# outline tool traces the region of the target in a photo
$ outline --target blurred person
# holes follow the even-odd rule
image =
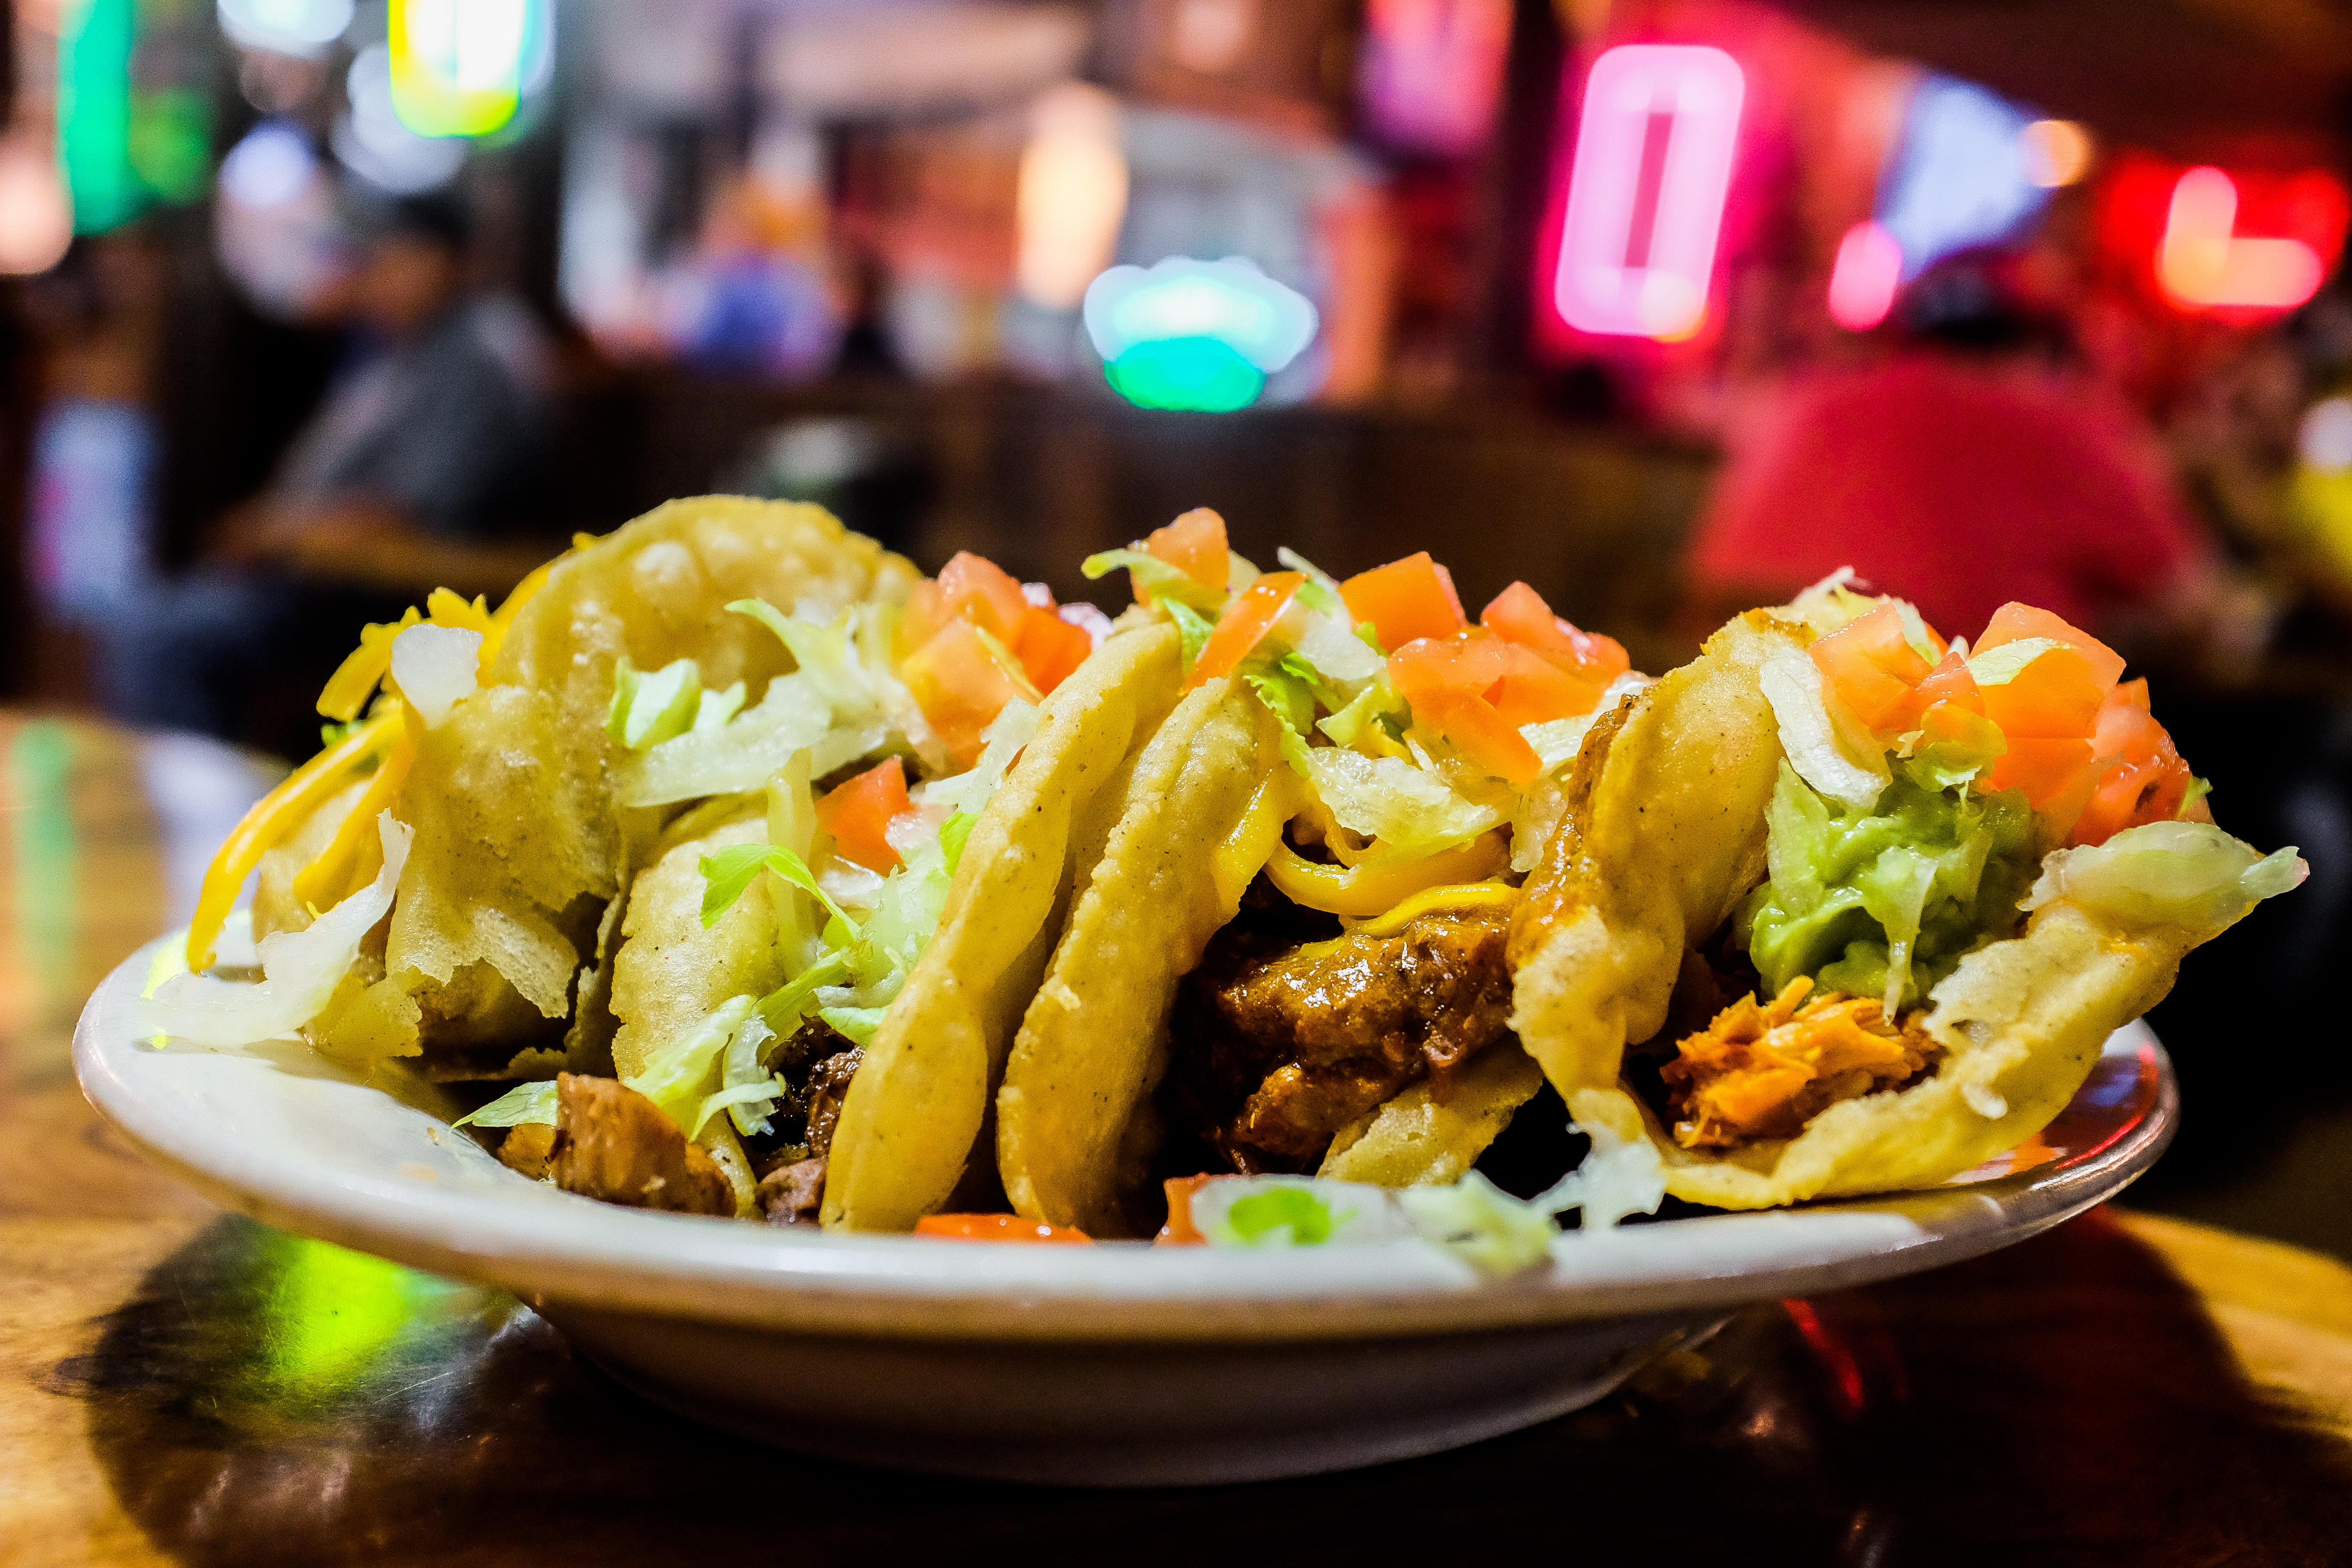
[[[519,301],[469,288],[470,224],[457,198],[435,195],[394,201],[372,211],[363,250],[336,303],[355,334],[355,359],[296,438],[267,489],[221,520],[207,554],[187,575],[161,582],[111,626],[105,662],[112,708],[131,721],[239,738],[246,700],[257,682],[325,675],[360,619],[390,619],[437,584],[468,595],[502,593],[549,552],[545,542],[513,538],[515,523],[530,519],[541,463],[546,353],[538,325]]]
[[[2229,570],[2181,500],[2153,433],[2128,406],[2065,368],[2065,337],[2054,317],[2028,308],[2010,259],[1974,252],[1931,267],[1899,300],[1895,346],[1862,365],[1806,372],[1778,386],[1731,435],[1729,460],[1688,549],[1688,581],[1704,618],[1728,607],[1777,602],[1846,564],[1878,589],[1907,596],[1945,633],[1971,635],[2012,598],[2042,606],[2095,633],[2137,647],[2180,644],[2199,649],[2201,662],[2242,666],[2258,655],[2269,625],[2264,599]]]

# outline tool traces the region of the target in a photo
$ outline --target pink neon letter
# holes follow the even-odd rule
[[[2325,266],[2309,246],[2292,238],[2236,237],[2233,233],[2238,200],[2235,184],[2219,168],[2200,167],[2186,171],[2176,184],[2158,254],[2158,279],[2178,303],[2192,308],[2293,309],[2311,298],[2324,280]]]
[[[1607,50],[1589,75],[1570,187],[1555,291],[1556,306],[1569,324],[1584,331],[1675,339],[1690,336],[1704,319],[1744,88],[1743,73],[1728,55],[1709,46],[1626,45]]]

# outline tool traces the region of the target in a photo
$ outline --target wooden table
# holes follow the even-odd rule
[[[715,1436],[618,1391],[530,1310],[495,1292],[437,1280],[231,1217],[147,1169],[84,1105],[68,1071],[68,1036],[80,999],[106,969],[170,917],[165,842],[142,783],[140,742],[94,726],[0,721],[0,1563],[1292,1563],[2304,1564],[2352,1563],[2352,1269],[2294,1249],[2151,1217],[2097,1213],[2004,1253],[1910,1280],[1748,1310],[1701,1352],[1675,1355],[1595,1409],[1466,1450],[1352,1475],[1190,1492],[1074,1494],[859,1471]]]

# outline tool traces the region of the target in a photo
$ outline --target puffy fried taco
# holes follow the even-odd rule
[[[1134,548],[1089,561],[1088,573],[1127,568],[1139,599],[1131,617],[1172,626],[1184,639],[1184,693],[1117,781],[1100,850],[1083,854],[1069,917],[1016,1032],[996,1105],[997,1166],[1012,1205],[1027,1219],[1097,1235],[1135,1234],[1158,1225],[1153,1163],[1181,1146],[1187,1171],[1299,1172],[1394,1184],[1454,1182],[1541,1084],[1538,1070],[1509,1037],[1505,941],[1516,885],[1559,816],[1560,776],[1596,716],[1636,683],[1621,647],[1559,622],[1526,584],[1514,584],[1470,625],[1444,570],[1423,553],[1338,584],[1285,551],[1285,570],[1263,574],[1230,551],[1217,515],[1198,510]]]
[[[1839,578],[1778,611],[1753,611],[1717,631],[1700,656],[1598,725],[1568,781],[1569,808],[1513,919],[1514,1026],[1580,1124],[1655,1145],[1675,1196],[1729,1209],[1916,1187],[1944,1181],[2039,1132],[2080,1089],[2109,1034],[2163,998],[2183,956],[2305,874],[2291,848],[2266,858],[2212,825],[2196,782],[2113,651],[2055,617],[2017,604],[2002,608],[1974,646],[1944,642],[1906,603],[1854,594]]]
[[[1046,910],[1015,918],[1050,919],[1068,837],[1039,847],[1055,803],[1076,810],[1135,726],[1150,721],[1155,656],[1172,700],[1174,633],[1154,627],[1115,640],[1099,671],[1078,679],[1108,624],[965,554],[930,581],[814,508],[709,497],[670,505],[551,564],[494,612],[441,592],[399,624],[372,627],[320,703],[337,725],[327,750],[255,810],[224,850],[185,949],[191,969],[156,991],[158,1029],[222,1045],[295,1032],[349,1064],[414,1058],[429,1077],[529,1079],[465,1120],[507,1131],[500,1155],[515,1167],[614,1202],[797,1222],[814,1219],[833,1157],[870,1182],[902,1150],[961,1171],[992,1087],[972,1085],[961,1143],[941,1142],[920,1094],[901,1108],[884,1024],[943,922],[950,954],[1010,926],[987,915],[994,894],[1045,882]],[[237,886],[258,863],[259,981],[203,973]],[[881,1089],[853,1093],[871,1046]],[[1009,822],[991,805],[1010,773]],[[1078,780],[1057,763],[1076,744]]]

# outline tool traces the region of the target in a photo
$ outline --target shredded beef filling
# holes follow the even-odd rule
[[[1305,1170],[1318,1162],[1337,1132],[1424,1076],[1442,1101],[1461,1065],[1507,1034],[1511,992],[1504,956],[1508,915],[1498,911],[1423,914],[1390,936],[1346,935],[1300,945],[1292,933],[1245,917],[1225,927],[1181,987],[1173,1023],[1178,1046],[1166,1095],[1172,1113],[1243,1172]]]

